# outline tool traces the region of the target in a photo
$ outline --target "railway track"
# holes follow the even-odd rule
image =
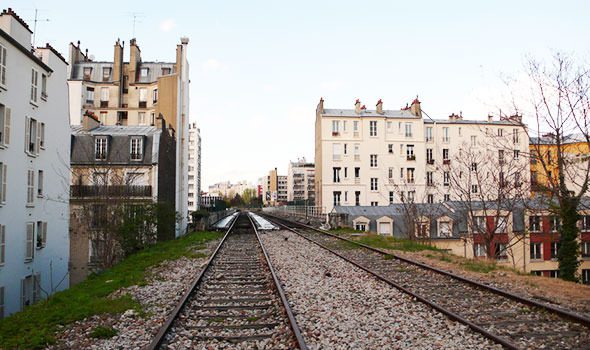
[[[273,216],[267,217],[273,222],[328,250],[445,314],[451,318],[463,323],[488,338],[510,349],[590,349],[590,321],[587,317],[538,302],[416,262],[304,225]]]
[[[173,311],[150,345],[147,349],[222,348],[255,349],[307,349],[278,279],[269,261],[268,256],[258,237],[258,233],[248,214],[242,213],[233,222],[216,250],[201,273]]]

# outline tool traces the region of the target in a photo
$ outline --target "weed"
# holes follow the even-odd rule
[[[111,327],[103,326],[97,326],[91,331],[90,336],[92,338],[106,339],[111,338],[117,335],[118,331],[115,329]]]

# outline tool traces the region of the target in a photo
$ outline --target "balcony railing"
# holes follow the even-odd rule
[[[407,160],[410,161],[414,161],[416,160],[416,156],[414,155],[407,155]]]
[[[70,196],[73,198],[105,197],[152,197],[152,186],[147,185],[143,186],[137,185],[113,185],[109,186],[89,185],[72,185],[70,188]]]
[[[427,164],[432,165],[434,164],[434,159],[427,159]]]
[[[449,165],[451,161],[449,160],[451,159],[444,159],[443,162],[444,165]]]

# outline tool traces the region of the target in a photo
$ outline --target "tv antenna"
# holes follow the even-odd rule
[[[36,7],[35,9],[34,23],[33,30],[33,47],[35,47],[36,41],[36,36],[37,30],[36,30],[38,21],[39,22],[48,22],[51,20],[47,18],[40,19],[39,17],[38,19],[38,10]]]
[[[132,12],[131,14],[133,18],[133,25],[132,38],[135,38],[136,25],[137,23],[141,23],[140,18],[144,16],[143,15],[142,13]]]

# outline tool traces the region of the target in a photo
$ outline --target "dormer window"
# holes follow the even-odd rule
[[[162,75],[167,75],[171,74],[171,68],[169,67],[163,67],[162,70]]]
[[[103,77],[103,81],[106,81],[110,80],[111,74],[111,67],[103,67],[102,69]]]
[[[95,138],[95,160],[106,160],[107,158],[108,144],[108,140],[107,136],[99,136]]]
[[[149,68],[141,68],[140,71],[140,76],[143,78],[147,77],[149,72]]]
[[[140,136],[133,136],[135,137],[131,137],[130,148],[130,159],[134,161],[141,161],[143,158],[143,138]]]
[[[83,79],[86,80],[90,80],[92,72],[92,67],[84,67],[83,70]]]

